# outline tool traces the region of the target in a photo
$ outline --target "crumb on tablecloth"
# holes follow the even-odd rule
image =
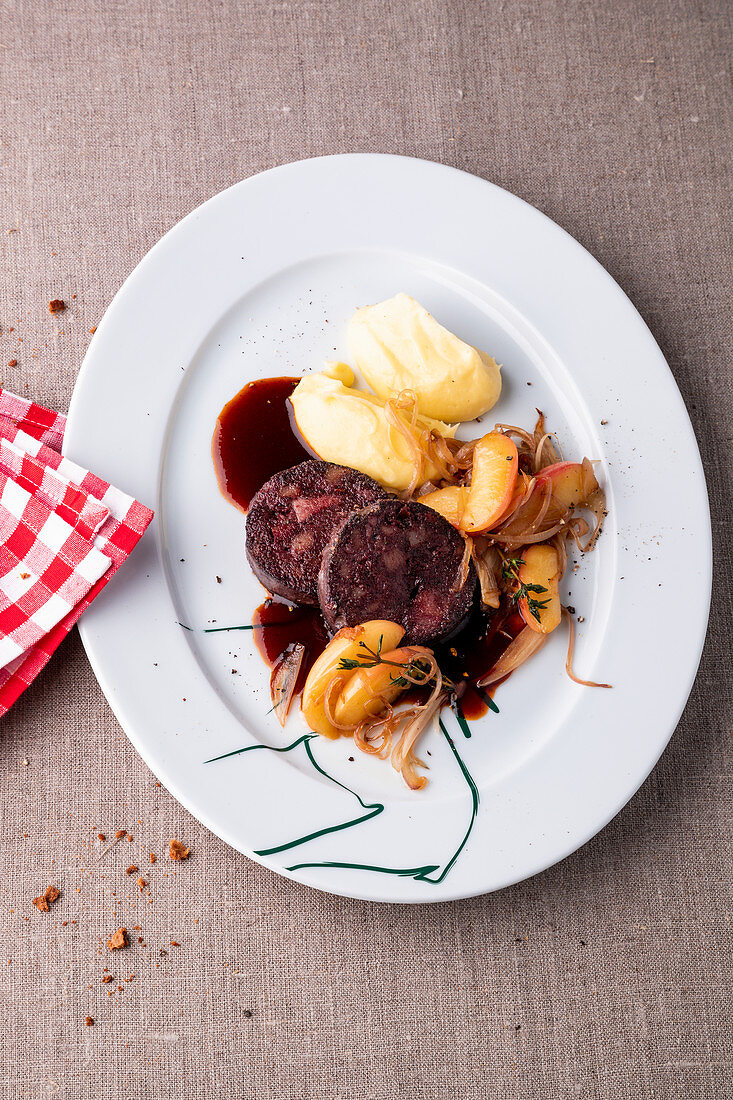
[[[107,945],[109,950],[115,950],[127,947],[129,942],[126,928],[120,927],[108,938]]]
[[[190,854],[190,849],[181,842],[171,838],[169,846],[169,855],[171,860],[176,861],[187,859]]]
[[[39,911],[48,912],[50,905],[54,903],[60,896],[60,892],[58,888],[52,885],[48,885],[43,894],[33,899],[33,903]]]

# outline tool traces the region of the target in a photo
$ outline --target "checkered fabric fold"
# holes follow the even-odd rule
[[[153,517],[152,511],[60,454],[67,418],[0,388],[0,716],[5,713],[38,674],[79,617],[134,548]]]

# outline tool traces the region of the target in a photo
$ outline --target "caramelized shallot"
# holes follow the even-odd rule
[[[459,568],[456,580],[453,586],[453,591],[460,592],[465,584],[468,577],[471,560],[473,556],[473,541],[472,537],[464,534],[464,553]]]
[[[534,451],[533,460],[533,469],[535,473],[544,468],[558,462],[562,457],[551,442],[554,433],[545,432],[545,416],[541,411],[537,409],[538,415],[533,434]]]
[[[270,682],[270,691],[273,708],[280,723],[284,728],[290,710],[299,674],[306,650],[304,645],[298,642],[283,654],[273,670]]]
[[[534,482],[531,492],[525,501],[513,514],[510,520],[492,532],[492,539],[506,549],[514,549],[531,543],[544,541],[552,537],[565,526],[569,512],[553,497],[550,488]]]
[[[526,625],[512,641],[488,673],[477,681],[477,686],[486,687],[507,676],[542,648],[549,635],[536,632]]]
[[[587,553],[592,550],[601,532],[604,519],[608,515],[605,494],[602,488],[599,485],[590,495],[584,506],[588,508],[593,514],[596,520],[595,527],[585,545],[581,547],[583,553]],[[589,460],[584,459],[584,464]]]
[[[484,538],[480,537],[473,540],[467,539],[467,542],[472,542],[471,549],[471,556],[474,562],[479,582],[481,602],[483,607],[495,610],[499,608],[501,599],[501,561],[498,550]]]
[[[391,766],[399,772],[411,790],[418,790],[426,786],[428,781],[426,777],[418,774],[417,765],[426,769],[427,764],[414,754],[413,748],[418,739],[428,725],[433,720],[447,698],[447,693],[439,692],[433,694],[426,704],[420,707],[412,708],[412,713],[408,710],[404,715],[411,715],[404,727],[401,735],[391,754]]]
[[[421,481],[426,459],[426,455],[421,445],[420,436],[417,429],[417,399],[413,391],[404,390],[395,397],[387,400],[385,406],[385,413],[388,424],[403,437],[407,445],[413,465],[413,476],[404,494],[407,499],[411,499]],[[402,415],[404,411],[409,411],[409,420]]]
[[[572,681],[582,686],[589,686],[603,688],[612,688],[612,685],[607,683],[599,683],[581,679],[574,674],[572,667],[572,660],[574,652],[575,638],[575,629],[573,617],[568,608],[563,606],[562,610],[562,614],[568,623],[569,629],[569,641],[565,667],[567,674]]]

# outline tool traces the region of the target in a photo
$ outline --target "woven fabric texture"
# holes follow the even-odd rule
[[[102,696],[75,630],[2,723],[0,956],[0,1093],[10,1098],[145,1100],[265,1097],[275,1100],[480,1100],[728,1098],[731,1074],[730,728],[731,724],[730,425],[730,7],[721,0],[365,0],[361,5],[338,0],[0,0],[0,385],[64,412],[94,326],[124,279],[161,234],[209,196],[251,173],[296,158],[345,151],[397,152],[442,161],[492,180],[540,208],[583,243],[626,289],[661,344],[691,413],[709,480],[717,560],[711,627],[697,682],[670,747],[639,793],[600,836],[556,868],[495,895],[431,907],[389,907],[327,897],[279,878],[228,849],[177,805],[133,751]],[[110,953],[106,939],[121,925],[129,930],[131,946]],[[171,836],[191,846],[190,858],[173,863],[167,855]],[[46,913],[31,904],[52,883],[62,892]],[[53,297],[70,304],[65,314],[48,314]],[[685,593],[679,592],[680,632],[685,630]],[[121,828],[133,835],[106,849]],[[670,477],[685,477],[670,454]]]

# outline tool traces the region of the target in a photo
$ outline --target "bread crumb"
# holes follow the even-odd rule
[[[128,938],[126,928],[121,927],[108,939],[107,944],[109,950],[114,950],[123,948],[128,946]]]
[[[66,306],[64,300],[60,299],[54,299],[49,302],[49,312],[53,314],[61,312],[65,310]]]
[[[172,839],[171,838],[169,846],[169,855],[171,860],[176,861],[187,859],[190,854],[190,849],[179,841]]]
[[[56,886],[49,885],[42,895],[33,899],[33,903],[39,911],[48,912],[50,904],[54,903],[60,896],[60,892]]]

